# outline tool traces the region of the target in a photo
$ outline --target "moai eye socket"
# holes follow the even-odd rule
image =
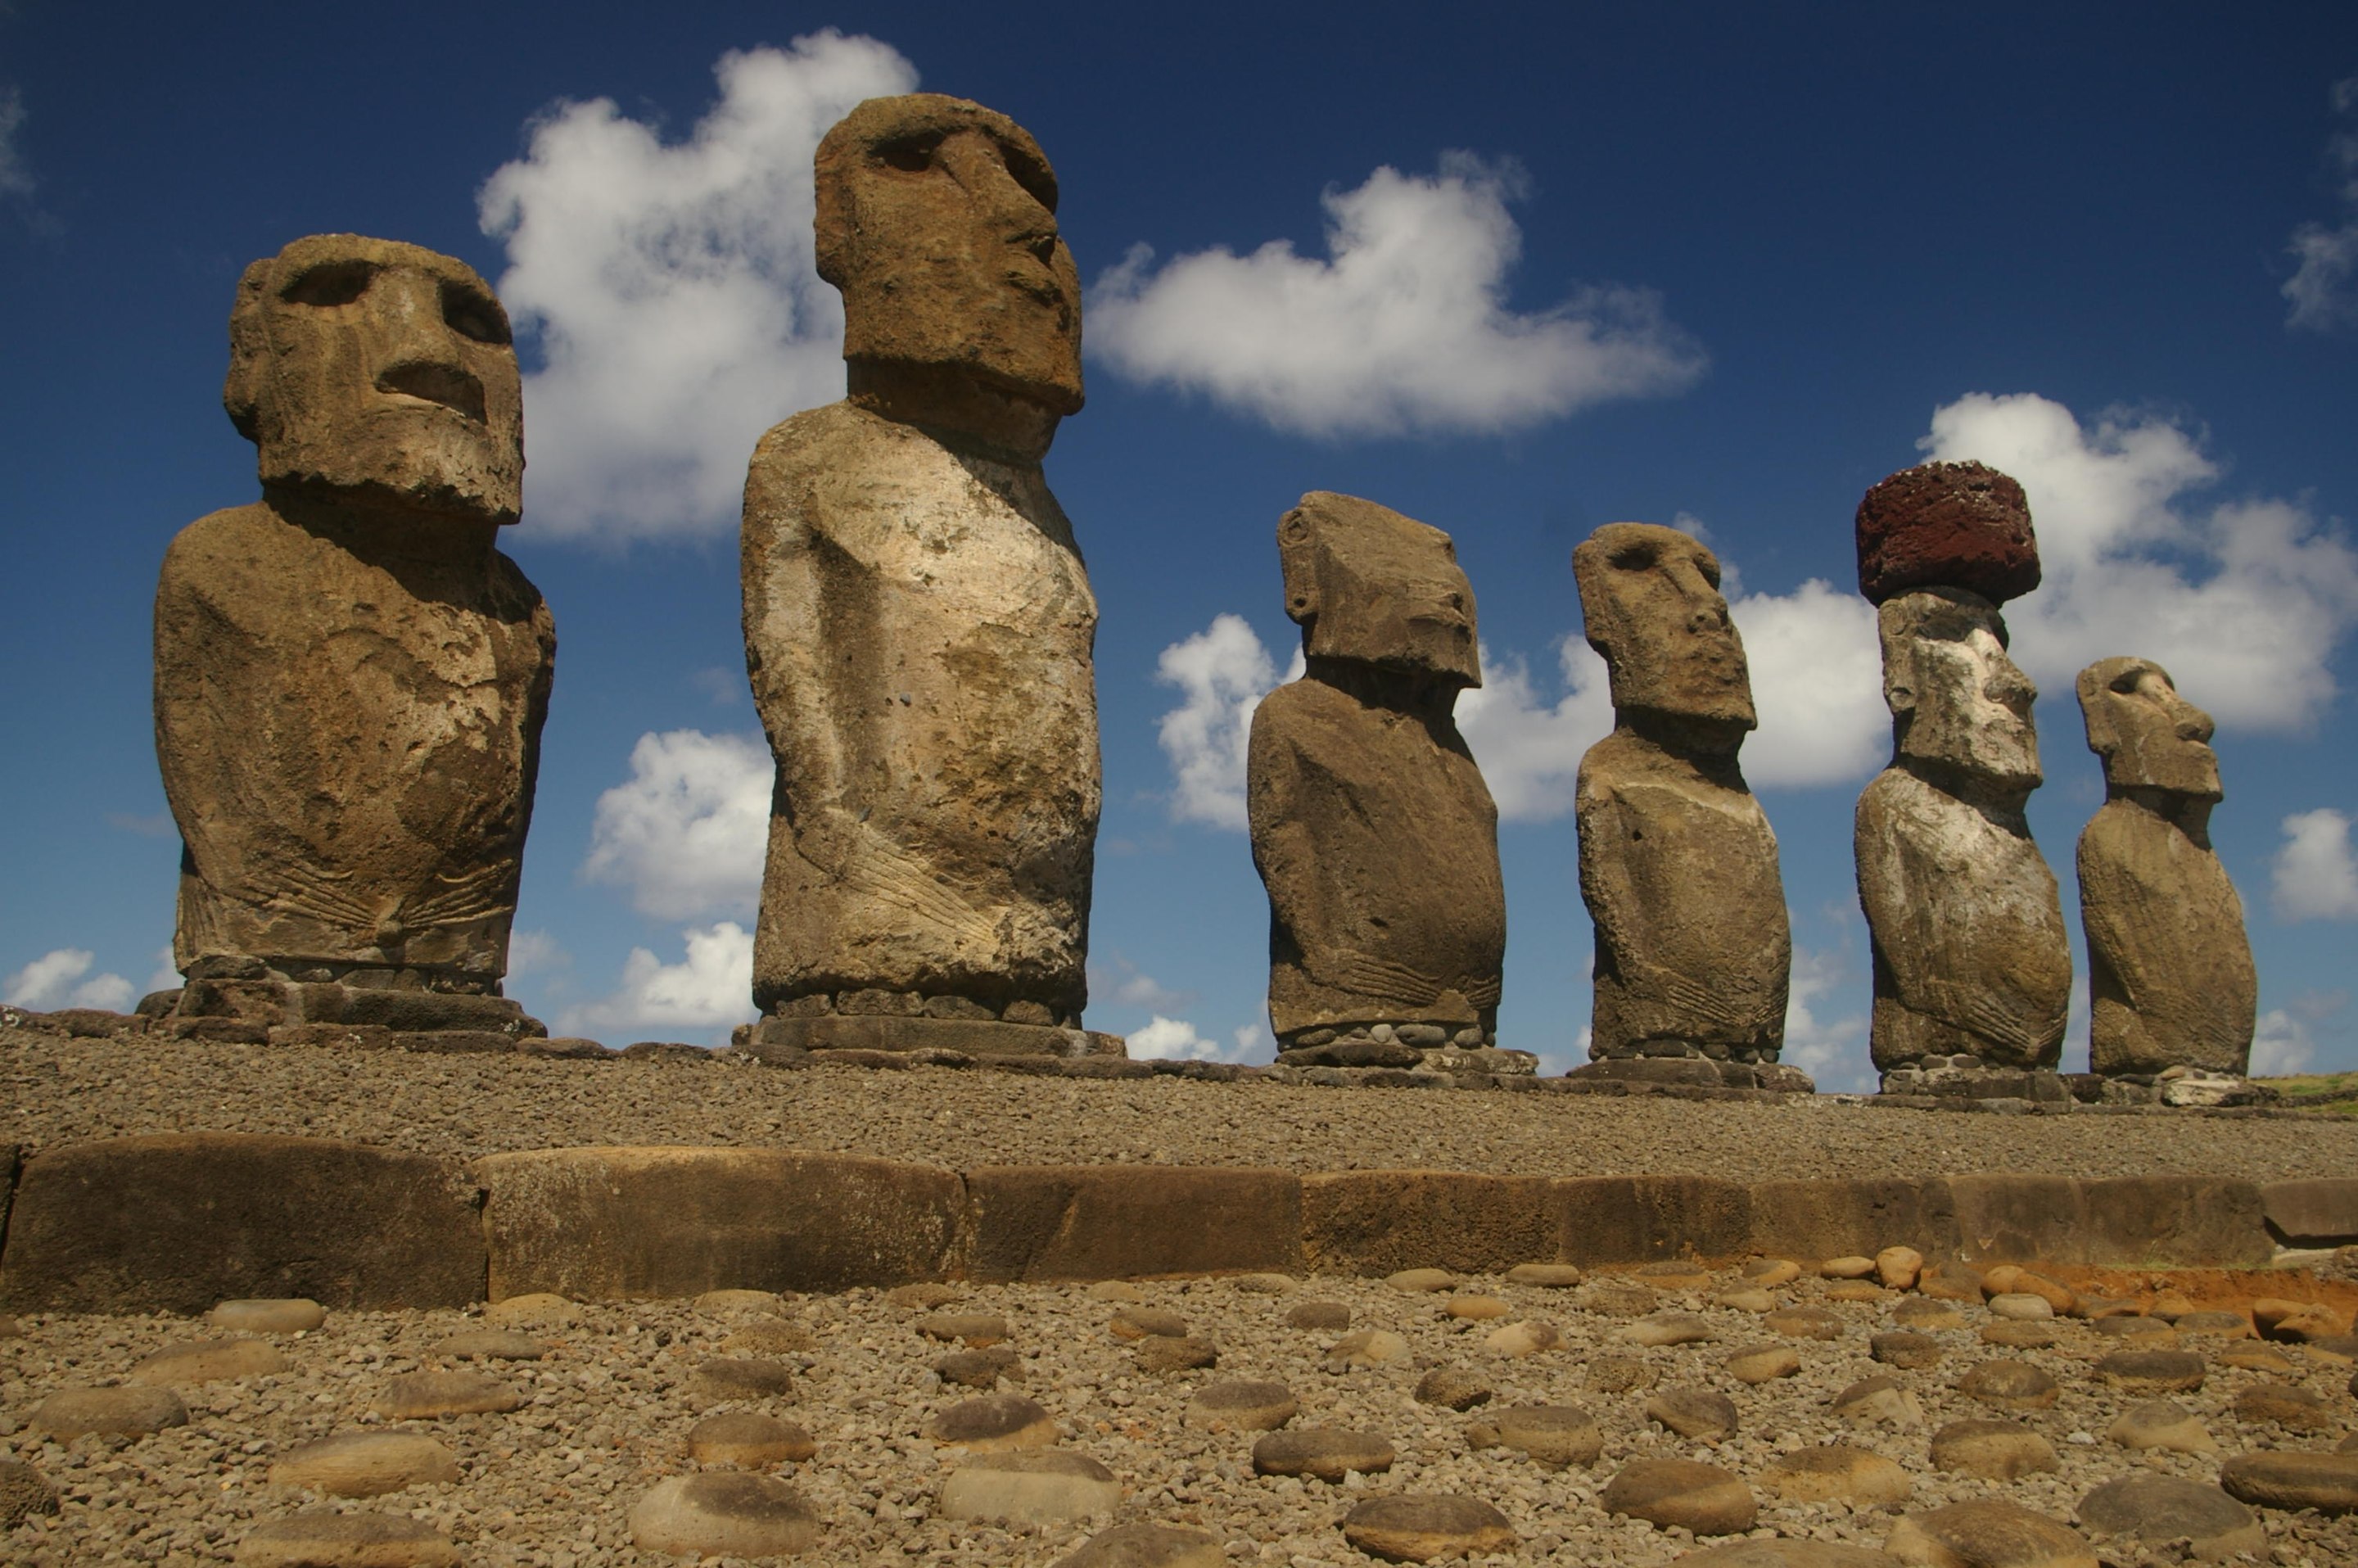
[[[934,167],[941,140],[938,135],[925,134],[887,141],[877,148],[877,158],[884,165],[908,173],[924,173]]]
[[[376,266],[367,261],[346,259],[320,263],[304,270],[281,288],[280,298],[287,302],[321,308],[341,306],[353,302],[365,293],[375,276]]]
[[[496,346],[508,345],[513,339],[504,311],[494,298],[461,284],[445,281],[441,292],[441,306],[445,322],[454,330],[476,342]]]
[[[1650,541],[1621,545],[1612,552],[1608,561],[1614,568],[1626,571],[1650,571],[1658,565],[1659,554],[1656,547]]]

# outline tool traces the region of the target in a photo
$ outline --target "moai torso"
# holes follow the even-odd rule
[[[175,961],[194,979],[303,981],[496,995],[503,973],[553,669],[554,626],[539,594],[492,541],[518,511],[520,386],[503,314],[479,277],[456,260],[396,243],[335,235],[307,238],[247,270],[232,323],[231,415],[259,446],[264,500],[207,516],[180,532],[167,553],[156,602],[156,720],[159,766],[184,845]]]

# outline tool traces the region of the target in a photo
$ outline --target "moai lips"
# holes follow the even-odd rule
[[[1891,475],[1866,492],[1856,513],[1855,530],[1861,593],[1876,605],[1915,588],[1963,588],[1996,605],[2031,591],[2040,582],[2040,567],[2026,495],[2017,481],[1979,462],[1932,462]]]

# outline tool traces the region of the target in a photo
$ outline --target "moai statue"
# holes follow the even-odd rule
[[[1079,278],[1056,223],[1055,177],[1033,138],[1006,116],[957,98],[916,94],[866,101],[827,133],[816,153],[817,270],[843,294],[849,397],[780,423],[758,443],[747,481],[741,537],[743,625],[752,687],[778,767],[754,957],[754,1000],[765,1016],[748,1037],[766,1048],[955,1049],[1003,1055],[1120,1053],[1119,1039],[1082,1033],[1087,931],[1100,786],[1092,654],[1097,609],[1072,530],[1039,467],[1060,419],[1082,406]]]
[[[2149,1081],[2172,1068],[2240,1078],[2246,1071],[2256,1013],[2256,977],[2239,897],[2211,844],[2207,820],[2223,793],[2210,716],[2185,701],[2159,665],[2139,657],[2113,657],[2090,665],[2076,680],[2090,747],[2103,761],[2108,796],[2079,839],[2077,860],[2090,967],[2092,1067],[2110,1078]]]
[[[1980,464],[1935,462],[1893,475],[1866,492],[1856,517],[1862,593],[1877,605],[1886,700],[1894,719],[1895,759],[1863,792],[1855,815],[1856,876],[1874,952],[1872,1054],[1886,1092],[1954,1092],[1986,1098],[2061,1098],[2067,1092],[2054,1074],[2066,1022],[2071,968],[2056,881],[2031,838],[2023,808],[2041,781],[2032,710],[2037,689],[2008,655],[2000,603],[2035,588],[2040,574],[2026,497],[2015,480]]]
[[[1814,1087],[1803,1073],[1779,1065],[1788,999],[1790,940],[1774,833],[1739,771],[1738,750],[1756,723],[1744,648],[1720,591],[1717,558],[1693,537],[1665,526],[1617,522],[1599,528],[1572,557],[1589,643],[1606,660],[1617,727],[1583,757],[1575,793],[1581,890],[1596,930],[1591,1065],[1580,1074],[1802,1090]]]
[[[232,362],[223,401],[236,428],[257,445],[262,499],[191,523],[168,548],[156,601],[155,719],[162,779],[184,842],[174,959],[187,976],[178,1015],[274,1023],[546,1033],[501,993],[553,669],[554,625],[540,594],[493,541],[519,514],[523,465],[520,376],[503,309],[479,275],[458,260],[406,243],[336,233],[302,238],[245,269],[231,318]]]
[[[1278,540],[1288,615],[1303,627],[1305,676],[1268,694],[1254,713],[1248,750],[1248,800],[1252,853],[1271,903],[1270,1011],[1282,1064],[1333,1066],[1429,1065],[1455,1071],[1531,1072],[1531,1054],[1494,1049],[1505,940],[1505,908],[1494,804],[1452,715],[1458,692],[1480,685],[1473,593],[1447,534],[1359,498],[1312,492],[1279,523]]]

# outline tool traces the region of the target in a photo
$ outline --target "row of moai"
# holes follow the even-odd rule
[[[754,952],[752,1047],[1078,1056],[1122,1050],[1080,1023],[1100,780],[1092,656],[1097,609],[1073,533],[1040,468],[1060,420],[1082,406],[1079,274],[1056,226],[1055,176],[1029,134],[979,104],[924,93],[866,102],[829,132],[816,154],[817,268],[843,294],[848,396],[772,428],[751,460],[741,539],[749,679],[778,768]],[[175,956],[188,984],[157,1004],[186,1023],[545,1033],[501,992],[553,668],[554,626],[540,596],[493,541],[521,511],[522,384],[503,309],[471,268],[414,245],[326,234],[248,267],[232,315],[228,412],[257,449],[262,500],[191,524],[167,552],[156,609],[158,760],[184,845]],[[1537,1058],[1498,1047],[1506,912],[1494,806],[1452,711],[1479,678],[1474,596],[1446,534],[1361,499],[1314,492],[1278,527],[1287,613],[1302,626],[1307,674],[1260,705],[1248,758],[1250,845],[1271,902],[1270,1013],[1286,1063],[1529,1072]],[[2039,778],[2028,681],[2007,658],[1998,604],[2038,581],[2020,487],[1976,465],[1931,464],[1876,486],[1858,514],[1862,589],[1878,604],[1896,757],[1859,803],[1858,876],[1875,946],[1874,1055],[1887,1086],[2040,1095],[2060,1053],[2071,969],[2055,886],[2021,813]],[[1615,523],[1574,554],[1588,638],[1607,663],[1617,728],[1585,757],[1576,790],[1581,885],[1597,932],[1591,1074],[1810,1088],[1780,1062],[1791,946],[1773,833],[1736,760],[1755,719],[1746,662],[1710,550],[1671,528]],[[2148,661],[2105,660],[2082,676],[2081,697],[2111,795],[2080,848],[2099,1073],[2143,1079],[2174,1067],[2240,1073],[2252,1033],[2255,985],[2238,904],[2204,833],[2220,786],[2204,719]]]

